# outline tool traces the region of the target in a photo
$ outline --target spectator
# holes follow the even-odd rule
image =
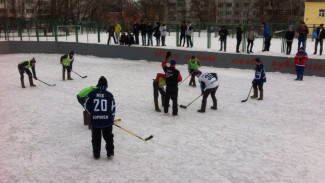
[[[193,28],[189,21],[187,23],[186,35],[187,41],[187,47],[191,46],[192,47],[193,47],[192,38],[191,38],[193,30]]]
[[[155,29],[154,32],[155,30],[154,36],[156,39],[156,46],[160,46],[160,39],[161,35],[160,30],[160,22],[157,22],[156,25]]]
[[[291,54],[293,40],[294,38],[294,34],[295,34],[293,30],[293,26],[290,26],[287,32],[286,33],[286,39],[287,47],[286,54],[289,55]]]
[[[263,34],[265,42],[264,49],[261,51],[269,51],[271,43],[271,35],[269,27],[265,22],[262,22],[262,29],[264,29],[264,33]]]
[[[182,47],[184,47],[185,43],[185,39],[187,27],[185,22],[184,20],[180,28],[180,42],[179,46],[184,46]],[[183,45],[182,45],[182,41],[183,41]]]
[[[119,40],[120,45],[127,45],[127,39],[128,39],[126,34],[123,32]]]
[[[142,46],[145,46],[146,44],[146,40],[147,26],[143,20],[142,20],[139,28],[140,28],[142,39]]]
[[[152,47],[153,45],[152,36],[154,29],[151,22],[149,22],[147,28],[147,38],[148,38],[147,42],[147,46],[151,45]]]
[[[221,46],[219,51],[222,51],[224,45],[224,52],[226,52],[226,46],[228,31],[225,26],[222,26],[221,30],[219,32],[220,39],[219,37],[220,42],[220,46]]]
[[[128,32],[127,39],[126,45],[127,44],[129,46],[130,46],[135,43],[134,38],[131,33]]]
[[[236,37],[237,41],[236,50],[237,53],[240,53],[239,48],[240,45],[242,40],[243,26],[240,24],[237,28],[236,33]]]
[[[248,55],[249,53],[253,53],[252,50],[255,38],[254,26],[253,28],[252,26],[247,34],[247,43],[248,41],[247,50]]]
[[[161,40],[162,46],[166,46],[165,42],[165,38],[167,34],[167,29],[165,24],[161,24],[160,28],[159,29],[161,36]]]
[[[325,32],[323,26],[323,24],[320,24],[319,28],[318,26],[316,30],[317,31],[317,35],[315,41],[315,50],[313,54],[317,54],[317,52],[318,42],[320,45],[320,55],[322,55],[323,47],[323,40],[325,36]]]
[[[133,35],[135,38],[135,44],[137,44],[138,46],[139,42],[139,24],[136,22],[134,22],[133,29]]]
[[[115,36],[117,43],[119,43],[121,30],[122,30],[121,25],[116,22],[115,23],[115,32],[114,30]]]
[[[295,57],[295,62],[297,77],[295,80],[299,80],[302,81],[303,79],[304,71],[306,63],[307,59],[308,61],[308,56],[306,52],[305,51],[304,47],[301,47],[297,53]]]
[[[108,40],[107,43],[109,45],[111,37],[112,38],[113,38],[115,44],[117,44],[116,40],[114,36],[115,26],[114,27],[113,23],[111,23],[107,31],[109,34]]]
[[[302,43],[302,46],[305,50],[306,48],[306,42],[307,36],[309,33],[308,27],[306,26],[304,21],[301,21],[301,24],[298,29],[299,36],[298,37],[298,48],[302,47],[301,46]]]

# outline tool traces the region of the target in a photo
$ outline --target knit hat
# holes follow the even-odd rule
[[[261,62],[260,59],[260,58],[256,58],[255,60],[258,64],[259,63]]]
[[[195,72],[195,75],[200,74],[201,76],[202,72],[198,70]]]
[[[300,47],[299,49],[300,51],[300,49],[305,50],[304,47]]]
[[[36,61],[34,57],[29,61],[32,63],[36,63]]]
[[[103,76],[101,76],[98,81],[97,87],[104,86],[108,86],[107,83],[107,81],[105,77]]]
[[[70,51],[70,55],[74,55],[75,54],[74,51]]]
[[[171,60],[170,63],[170,65],[176,65],[176,61],[175,60]]]

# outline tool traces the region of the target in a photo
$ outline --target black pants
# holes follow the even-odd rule
[[[182,46],[186,45],[185,44],[185,35],[182,35],[181,33],[180,38],[180,46]],[[182,45],[182,41],[183,41],[183,45]]]
[[[238,39],[237,37],[237,39],[236,52],[239,52],[239,47],[241,43],[242,39]]]
[[[68,72],[70,73],[72,69],[72,67],[70,66],[63,66],[62,64],[63,68],[62,66],[62,70],[64,73],[66,69],[67,71]]]
[[[117,44],[116,40],[114,35],[109,35],[108,42],[107,43],[109,46],[110,40],[112,37],[113,39],[115,44]]]
[[[222,51],[223,47],[225,52],[226,50],[226,44],[227,40],[225,39],[220,39],[220,51]]]
[[[320,55],[322,55],[323,47],[323,39],[315,39],[315,49],[314,54],[318,54],[317,53],[318,42],[320,45]]]
[[[141,34],[142,38],[142,45],[145,46],[146,44],[146,34]]]
[[[248,52],[252,52],[252,49],[254,44],[254,40],[249,40],[248,38],[247,42],[248,40],[247,51]],[[250,48],[249,49],[249,47],[250,47]]]
[[[112,125],[111,127],[103,128],[98,128],[92,127],[92,140],[93,152],[95,156],[99,157],[101,148],[101,139],[103,135],[103,137],[106,143],[106,146],[107,156],[114,155],[114,146],[113,142],[114,142],[113,138],[114,136],[112,132]]]
[[[160,36],[156,36],[156,46],[160,46]]]
[[[193,46],[193,45],[192,41],[191,36],[188,35],[186,36],[187,40],[187,47],[191,46],[192,48]]]
[[[218,88],[218,85],[217,87],[208,89],[205,90],[203,94],[203,100],[205,100],[205,102],[210,94],[211,94],[211,97],[214,102],[216,99],[215,95]]]
[[[139,33],[135,33],[133,34],[135,38],[135,44],[137,44],[138,46],[139,42]]]
[[[165,43],[165,36],[161,36],[161,40],[162,46],[166,46]]]
[[[269,50],[271,43],[271,37],[265,37],[265,44],[264,51],[269,51]]]
[[[178,105],[177,101],[178,95],[178,89],[177,85],[176,87],[168,87],[167,85],[166,90],[166,95],[165,99],[164,112],[167,113],[168,113],[169,101],[171,98],[172,102],[172,113],[173,115],[177,115],[178,111]]]
[[[24,73],[25,71],[29,78],[32,78],[32,74],[29,69],[25,69],[21,70],[18,68],[19,72],[21,77],[20,76],[21,80],[24,79]]]
[[[290,54],[292,49],[292,45],[293,41],[291,40],[292,41],[287,41],[287,48],[286,53],[289,54]]]
[[[157,100],[158,101],[159,94],[160,92],[161,96],[165,96],[166,93],[162,88],[158,87],[158,82],[155,82],[154,80],[153,84],[153,88],[154,100]]]
[[[262,83],[254,82],[253,84],[253,88],[256,89],[258,88],[261,92],[263,89],[263,81]]]

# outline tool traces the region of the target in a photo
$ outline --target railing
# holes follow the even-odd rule
[[[52,20],[33,20],[11,19],[9,20],[0,20],[0,38],[9,41],[61,41],[78,42],[80,41],[79,37],[83,34],[84,42],[88,43],[101,42],[103,34],[105,34],[107,29],[111,22],[107,21],[103,22],[97,21],[85,21],[79,22]],[[218,33],[221,27],[225,25],[229,32],[229,37],[234,38],[236,34],[236,28],[239,24],[216,24],[197,22],[192,25],[197,36],[192,36],[192,40],[193,42],[201,37],[206,37],[207,43],[206,49],[211,49],[211,38],[218,38]],[[288,29],[288,25],[278,24],[269,24],[273,37],[277,37],[281,39],[282,42],[281,47],[281,52],[284,53],[286,49],[285,36],[286,30]],[[260,24],[254,24],[252,25],[243,25],[243,33],[242,38],[241,51],[246,52],[247,31],[252,27],[253,27],[257,37],[262,39],[263,31]],[[166,24],[168,32],[168,36],[175,35],[175,46],[180,46],[180,22],[167,22]],[[132,31],[133,22],[118,21],[122,28],[122,32],[128,32]],[[308,25],[311,34],[316,26],[314,25]],[[151,21],[154,27],[156,22]]]

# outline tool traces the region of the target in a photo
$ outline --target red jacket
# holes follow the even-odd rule
[[[305,66],[306,64],[307,59],[308,61],[308,56],[306,52],[298,52],[295,57],[295,65],[300,66]]]

